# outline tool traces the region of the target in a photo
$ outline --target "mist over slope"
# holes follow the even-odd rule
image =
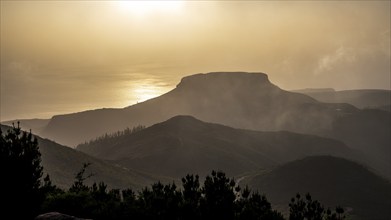
[[[336,139],[341,140],[349,146],[365,154],[367,158],[367,164],[373,167],[380,172],[381,175],[391,180],[391,112],[373,109],[365,109],[353,114],[349,114],[336,119],[333,123],[333,128],[329,134],[325,135]]]
[[[305,94],[319,101],[329,103],[348,103],[362,109],[365,108],[371,108],[376,109],[387,110],[387,106],[389,112],[391,103],[391,90],[360,89],[362,90],[348,90],[336,91],[332,89],[304,89],[302,90],[295,90],[291,91],[300,93]]]
[[[35,135],[37,137],[42,160],[41,164],[44,168],[44,176],[48,173],[53,183],[59,187],[67,189],[73,184],[76,173],[82,168],[82,163],[92,163],[87,169],[86,172],[87,175],[91,173],[94,174],[91,178],[86,179],[86,184],[92,185],[93,182],[105,182],[109,187],[116,188],[126,188],[131,187],[134,189],[140,189],[145,186],[158,180],[158,178],[164,181],[164,177],[152,177],[151,175],[113,164],[103,160],[96,158],[84,153],[56,143],[47,139],[44,139]],[[1,129],[4,133],[12,127],[1,125]]]
[[[38,134],[42,132],[42,131],[48,124],[50,120],[51,119],[17,119],[13,120],[1,122],[1,124],[9,126],[13,126],[11,125],[16,124],[19,122],[21,126],[25,130],[30,130],[34,131],[34,133]]]
[[[100,158],[111,160],[133,169],[178,178],[184,176],[188,173],[197,173],[204,176],[214,169],[222,169],[230,175],[237,175],[262,168],[267,168],[311,155],[333,155],[345,157],[353,157],[354,152],[341,142],[335,140],[309,135],[298,134],[289,132],[264,132],[236,129],[218,124],[206,123],[189,116],[177,116],[170,119],[121,138],[108,144],[105,142],[79,145],[77,149]]]
[[[333,118],[342,114],[357,111],[353,106],[346,104],[327,104],[321,103],[310,97],[302,94],[285,91],[272,84],[266,74],[260,73],[230,72],[218,72],[212,73],[191,75],[182,79],[175,89],[159,97],[122,109],[101,109],[65,115],[54,116],[40,135],[70,146],[73,146],[108,132],[112,132],[141,124],[147,126],[164,121],[176,115],[191,115],[204,121],[212,122],[239,128],[270,131],[275,130],[287,130],[306,133],[311,132],[319,132],[330,129]]]
[[[391,205],[391,199],[390,182],[370,172],[363,166],[344,159],[327,156],[314,156],[282,165],[268,172],[264,172],[256,176],[243,181],[243,184],[247,184],[252,188],[260,190],[261,193],[265,193],[270,202],[280,209],[285,212],[289,210],[288,203],[290,198],[299,192],[302,196],[309,192],[313,198],[317,199],[323,204],[330,207],[334,207],[340,205],[349,211],[350,218],[355,219],[381,219],[385,220],[391,218],[391,211],[389,208]]]

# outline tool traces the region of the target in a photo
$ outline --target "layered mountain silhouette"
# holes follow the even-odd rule
[[[98,183],[102,181],[112,188],[126,188],[130,187],[134,189],[140,189],[143,187],[159,180],[165,181],[167,178],[161,176],[153,177],[151,175],[120,166],[91,156],[84,153],[56,143],[47,139],[44,139],[38,136],[34,136],[37,137],[42,160],[41,164],[44,168],[44,175],[49,174],[52,181],[55,185],[64,189],[67,189],[73,184],[76,173],[82,168],[83,163],[91,163],[91,164],[86,171],[86,175],[93,174],[90,178],[86,179],[86,184],[91,186],[94,181]],[[12,127],[1,125],[1,129],[4,133]]]
[[[385,220],[391,218],[391,211],[389,208],[391,205],[391,186],[390,182],[370,172],[363,166],[353,162],[344,159],[327,156],[314,156],[288,163],[267,172],[263,171],[259,174],[243,180],[242,184],[248,184],[251,188],[258,189],[261,193],[265,193],[268,199],[279,209],[285,213],[290,209],[287,205],[290,198],[299,192],[302,196],[309,192],[313,198],[317,199],[323,204],[331,208],[340,205],[348,211],[349,219],[380,219]]]
[[[247,184],[265,193],[275,206],[285,212],[290,198],[298,192],[303,194],[308,192],[327,206],[343,205],[354,219],[390,219],[390,182],[382,177],[391,179],[391,112],[386,98],[390,96],[390,91],[376,90],[342,91],[337,92],[331,89],[288,92],[270,82],[267,75],[263,73],[231,72],[214,72],[212,73],[191,75],[182,79],[175,89],[159,97],[121,109],[101,109],[56,116],[48,120],[21,120],[22,128],[31,129],[38,134],[57,142],[42,138],[38,139],[42,158],[42,164],[56,185],[66,188],[72,184],[75,175],[84,163],[93,163],[88,171],[96,174],[87,183],[103,181],[113,188],[131,187],[137,189],[157,181],[177,180],[189,173],[205,176],[212,170],[222,170],[230,176],[235,176],[240,184]],[[111,137],[110,141],[87,141],[103,135],[139,125],[147,126],[143,129]],[[76,150],[63,145],[77,146]]]
[[[346,157],[353,157],[354,152],[341,142],[335,140],[309,135],[299,134],[288,132],[262,132],[238,129],[216,124],[203,122],[190,116],[177,116],[170,119],[113,141],[109,144],[105,142],[96,142],[80,145],[77,149],[99,158],[113,161],[127,167],[145,172],[178,178],[182,177],[189,173],[196,173],[204,176],[214,169],[222,169],[230,175],[237,175],[247,172],[271,167],[311,155],[332,155]]]
[[[361,110],[350,104],[342,103],[324,103],[304,94],[285,91],[270,82],[267,75],[263,73],[231,72],[214,72],[212,73],[191,75],[182,79],[175,89],[159,97],[121,109],[100,109],[71,114],[54,116],[42,130],[39,134],[44,137],[51,139],[68,146],[74,146],[104,134],[139,125],[149,126],[166,120],[177,115],[191,115],[203,121],[216,123],[242,129],[248,129],[262,131],[277,131],[284,130],[298,133],[313,134],[340,140],[347,144],[350,148],[360,151],[367,158],[362,160],[382,175],[391,178],[391,140],[390,136],[391,128],[390,111],[374,110]]]
[[[239,128],[270,131],[277,130],[287,130],[306,133],[329,130],[334,117],[338,115],[350,113],[357,111],[356,107],[346,104],[329,104],[321,103],[310,97],[302,94],[289,92],[281,89],[271,83],[266,74],[260,73],[230,72],[217,72],[213,73],[192,75],[182,79],[175,89],[159,97],[122,109],[101,109],[71,114],[54,116],[40,134],[45,137],[69,146],[73,146],[108,132],[112,132],[141,124],[147,126],[164,121],[176,115],[191,115],[204,121],[212,122]]]

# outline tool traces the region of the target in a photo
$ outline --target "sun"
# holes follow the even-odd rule
[[[184,2],[182,1],[115,1],[114,4],[123,12],[136,16],[145,16],[150,14],[161,13],[174,13],[179,11],[182,7]]]

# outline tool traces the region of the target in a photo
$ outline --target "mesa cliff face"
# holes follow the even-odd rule
[[[235,89],[239,87],[246,88],[259,88],[264,86],[277,87],[274,85],[272,85],[268,78],[268,77],[265,73],[233,72],[212,72],[205,74],[196,74],[184,77],[176,87],[178,89],[190,90],[194,89],[200,91],[200,89],[213,89],[217,90],[222,88],[231,89]]]

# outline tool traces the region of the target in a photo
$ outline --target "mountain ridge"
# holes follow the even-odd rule
[[[336,90],[313,89],[304,89],[302,90],[292,90],[295,92],[301,93],[310,96],[315,99],[322,102],[344,103],[348,103],[353,105],[361,109],[368,108],[381,109],[391,111],[389,107],[391,104],[391,90],[381,89],[364,89],[344,90],[334,91]]]
[[[177,116],[165,121],[131,134],[111,143],[84,145],[79,145],[77,149],[102,159],[112,160],[124,166],[149,173],[158,173],[175,178],[183,176],[189,172],[205,175],[212,169],[221,169],[229,174],[238,175],[244,172],[261,168],[270,167],[306,156],[326,154],[349,157],[353,152],[341,142],[332,139],[319,137],[312,135],[297,134],[285,131],[277,132],[263,132],[232,128],[227,126],[213,123],[207,123],[190,116]]]

